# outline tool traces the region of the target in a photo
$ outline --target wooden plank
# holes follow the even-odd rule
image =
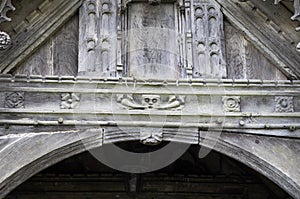
[[[26,75],[40,75],[44,76],[51,75],[55,75],[59,76],[66,75],[74,76],[77,75],[78,45],[78,15],[75,15],[60,29],[58,33],[48,39],[46,43],[44,44],[32,55],[23,63],[15,68],[15,70],[11,72],[15,75],[19,74]]]
[[[249,39],[253,42],[258,49],[262,52],[285,74],[291,79],[300,78],[300,70],[298,66],[300,62],[300,57],[298,52],[293,48],[291,48],[291,43],[285,38],[281,35],[278,29],[274,28],[272,21],[266,21],[266,15],[262,15],[258,10],[253,9],[253,4],[249,3],[249,1],[245,2],[241,2],[236,0],[230,1],[217,0],[217,1],[223,9],[224,13],[231,22],[245,33]]]
[[[138,79],[154,78],[157,79],[175,79],[180,75],[177,66],[177,46],[175,30],[175,20],[174,5],[173,3],[163,4],[156,6],[145,3],[131,3],[128,12],[129,17],[128,21],[129,25],[129,61],[128,66],[130,66],[130,75]]]
[[[35,75],[52,75],[53,73],[52,51],[52,40],[50,39],[40,48],[23,63],[19,66],[15,68],[15,70],[11,73],[16,74]]]
[[[229,23],[225,21],[225,32],[226,44],[227,64],[228,78],[237,79],[246,79],[245,69],[246,67],[246,54],[245,49],[246,41],[245,39],[240,32]]]
[[[227,64],[229,78],[236,79],[247,79],[282,80],[287,80],[286,76],[281,73],[274,64],[271,63],[251,42],[247,40],[241,32],[236,28],[229,23],[225,22],[225,35],[227,39],[226,42],[228,65]]]
[[[77,70],[78,64],[78,15],[75,15],[69,20],[55,36],[54,34],[53,43],[53,74],[56,75],[61,75],[61,76],[65,75],[76,76],[77,74],[78,68]]]
[[[81,0],[68,1],[58,0],[52,0],[54,1],[47,0],[42,3],[37,10],[33,11],[20,25],[14,29],[18,34],[11,36],[16,45],[6,50],[0,52],[0,72],[5,74],[10,72],[11,70],[22,62],[29,57],[31,53],[35,50],[52,34],[68,19],[73,15],[81,4]]]

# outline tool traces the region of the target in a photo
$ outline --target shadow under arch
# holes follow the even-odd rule
[[[51,133],[37,133],[22,135],[5,136],[0,139],[0,155],[1,159],[0,172],[0,198],[4,198],[8,194],[15,188],[27,180],[34,175],[50,166],[55,164],[65,159],[88,150],[97,148],[103,146],[103,137],[98,129],[80,130],[75,130]],[[203,147],[212,148],[216,151],[237,160],[246,165],[270,179],[295,198],[300,198],[300,184],[296,181],[300,179],[300,174],[296,166],[300,164],[300,158],[297,159],[297,165],[290,170],[285,167],[278,166],[278,165],[295,164],[295,161],[291,162],[286,162],[286,160],[279,155],[274,158],[266,159],[266,157],[272,157],[272,152],[271,145],[285,144],[285,142],[290,142],[293,146],[296,145],[300,146],[300,142],[296,140],[272,138],[268,137],[261,137],[260,142],[262,145],[254,150],[250,150],[257,144],[257,136],[245,134],[229,133],[222,133],[220,137],[216,139],[206,135],[207,142],[200,142]],[[115,137],[120,142],[133,141],[133,139],[124,137],[122,139]],[[298,150],[294,151],[295,155],[297,155]],[[278,164],[278,160],[283,161]],[[292,171],[293,176],[289,175]],[[271,139],[276,142],[270,142]],[[269,143],[268,146],[263,144]]]

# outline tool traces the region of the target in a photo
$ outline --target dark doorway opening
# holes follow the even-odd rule
[[[6,199],[33,199],[37,198],[56,199],[94,199],[98,198],[109,199],[117,198],[126,199],[214,199],[269,199],[289,198],[288,194],[272,182],[260,174],[241,163],[219,153],[213,151],[206,157],[202,159],[198,159],[199,146],[191,146],[187,152],[179,159],[172,164],[165,168],[155,172],[142,174],[132,174],[120,172],[107,167],[97,160],[88,152],[83,153],[64,160],[44,170],[25,182],[8,195]],[[153,148],[141,144],[136,142],[119,143],[119,147],[127,150],[136,152],[140,151],[144,152],[153,151]]]

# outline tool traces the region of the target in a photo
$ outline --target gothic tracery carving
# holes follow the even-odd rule
[[[194,49],[196,49],[194,55],[194,70],[193,75],[196,77],[205,77],[209,76],[216,77],[226,77],[226,68],[224,54],[223,43],[223,17],[221,11],[219,7],[214,1],[209,0],[199,1],[199,0],[194,2],[194,22],[195,26],[194,35]]]

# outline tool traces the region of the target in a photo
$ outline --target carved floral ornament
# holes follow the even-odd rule
[[[276,103],[275,107],[275,111],[278,112],[294,112],[294,97],[284,96],[279,96],[275,97],[275,103]]]
[[[25,96],[24,92],[7,92],[9,93],[5,93],[5,103],[4,107],[7,108],[13,108],[17,109],[20,108],[24,108],[25,97],[23,96]]]
[[[61,109],[74,109],[78,107],[80,100],[80,95],[78,95],[74,93],[65,93],[61,95]]]
[[[223,96],[222,98],[224,111],[227,112],[240,112],[241,110],[240,101],[241,103],[241,97],[239,96]]]
[[[11,0],[1,0],[0,3],[0,24],[7,21],[7,22],[11,21],[11,18],[7,17],[7,12],[10,11],[14,11],[15,9],[16,8],[12,5]],[[0,31],[0,50],[4,50],[4,49],[8,48],[11,42],[11,40],[10,36],[6,33],[2,31]]]

